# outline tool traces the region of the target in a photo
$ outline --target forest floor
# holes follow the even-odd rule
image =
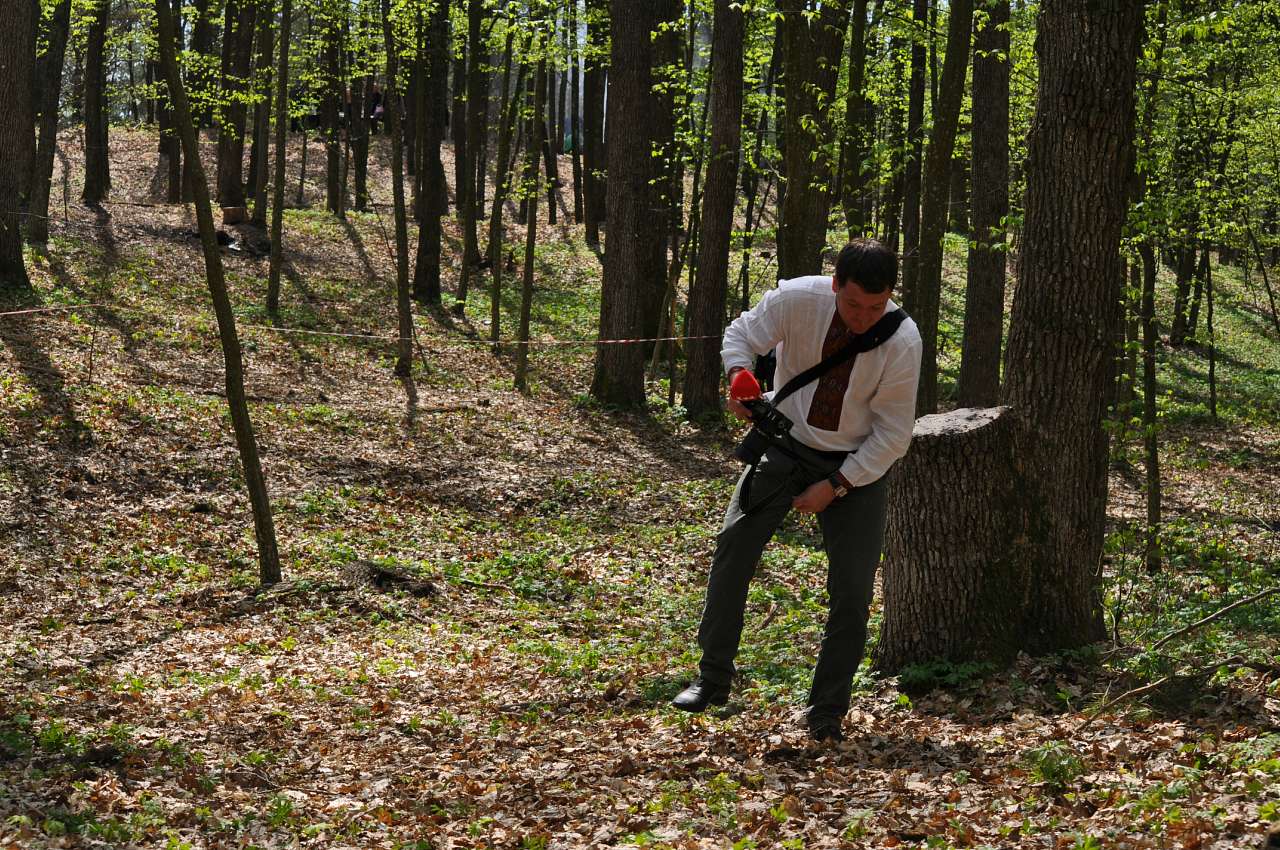
[[[153,134],[113,130],[113,202],[96,211],[79,206],[77,140],[68,137],[55,185],[49,249],[27,255],[37,293],[0,311],[79,306],[0,319],[0,847],[836,847],[1233,848],[1255,846],[1280,814],[1280,597],[1249,604],[1152,652],[1154,639],[1277,583],[1280,567],[1280,343],[1257,282],[1218,266],[1218,419],[1206,407],[1207,346],[1161,347],[1167,569],[1151,577],[1140,566],[1142,454],[1132,427],[1116,426],[1104,604],[1112,641],[1055,657],[1022,657],[1009,669],[943,665],[885,678],[863,665],[843,744],[810,745],[800,716],[824,614],[824,561],[813,520],[792,517],[766,555],[750,596],[739,680],[728,709],[694,718],[666,705],[695,669],[694,635],[714,536],[736,472],[729,427],[692,427],[656,380],[649,415],[619,415],[588,400],[593,345],[535,346],[528,396],[511,390],[511,357],[486,346],[487,293],[473,289],[465,310],[476,326],[434,312],[419,315],[413,380],[392,378],[394,310],[387,207],[338,222],[317,200],[324,157],[311,147],[307,207],[286,213],[286,280],[279,326],[355,336],[274,331],[263,306],[267,265],[249,237],[224,251],[287,581],[260,593],[252,526],[222,394],[221,360],[190,209],[158,203]],[[539,237],[532,335],[544,341],[592,339],[598,314],[600,264],[564,215]],[[949,243],[943,393],[955,377],[964,242]],[[367,563],[398,568],[431,583],[427,596],[362,583]],[[513,328],[518,288],[509,276],[503,318]],[[385,169],[374,169],[375,202],[391,198]],[[1107,700],[1144,684],[1152,689],[1098,713]]]

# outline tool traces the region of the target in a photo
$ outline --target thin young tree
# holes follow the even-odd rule
[[[401,102],[399,91],[399,49],[392,22],[390,0],[382,0],[383,33],[387,60],[387,83],[384,95],[384,111],[391,143],[396,265],[396,297],[398,324],[398,343],[395,373],[398,377],[410,377],[412,358],[411,342],[413,333],[408,265],[407,213],[404,186],[404,158],[402,149]]]
[[[600,228],[606,216],[606,169],[604,135],[606,75],[609,64],[609,52],[607,46],[609,35],[609,23],[608,0],[585,0],[587,32],[583,80],[584,97],[583,108],[583,188],[585,240],[589,246],[600,247]]]
[[[21,211],[27,191],[28,171],[33,154],[33,122],[31,93],[33,81],[38,8],[26,1],[8,3],[0,16],[0,69],[7,81],[0,88],[0,148],[5,151],[6,163],[0,170],[0,294],[28,291],[31,284],[24,264]]]
[[[70,16],[71,0],[59,0],[46,20],[44,31],[45,52],[37,59],[35,70],[39,93],[39,103],[35,104],[39,112],[38,139],[33,167],[31,168],[26,233],[29,242],[44,243],[48,240],[49,203],[58,124],[60,115],[59,109]]]
[[[580,224],[584,222],[582,157],[581,154],[581,110],[580,105],[581,83],[581,59],[578,48],[578,25],[577,20],[578,0],[570,0],[569,9],[569,60],[571,64],[570,79],[570,94],[569,127],[573,181],[574,219],[575,223]]]
[[[688,357],[682,401],[691,418],[720,411],[720,363],[718,337],[723,332],[728,282],[730,243],[737,192],[737,179],[742,117],[743,91],[744,14],[741,5],[730,0],[716,0],[713,11],[710,106],[711,116],[710,151],[701,219],[697,273],[689,293],[688,316]]]
[[[490,340],[496,343],[500,340],[503,261],[503,208],[512,186],[514,176],[509,165],[512,144],[513,128],[518,107],[518,102],[526,71],[526,63],[521,63],[513,91],[509,91],[516,28],[513,21],[508,21],[504,52],[502,84],[503,106],[499,130],[495,189],[490,215],[487,247],[491,278],[490,297]]]
[[[241,350],[230,300],[227,292],[219,247],[217,242],[208,186],[198,154],[198,140],[178,67],[173,16],[167,0],[155,0],[161,66],[166,78],[176,126],[191,170],[196,212],[206,270],[206,278],[218,325],[224,360],[225,390],[253,514],[258,552],[260,580],[265,586],[281,581],[281,570],[269,497],[259,458],[255,435],[245,396]]]
[[[523,393],[528,393],[528,356],[539,203],[539,159],[544,144],[545,122],[546,58],[544,53],[538,61],[536,73],[526,93],[526,119],[525,142],[526,148],[522,189],[527,199],[528,207],[519,321],[514,379],[514,388]],[[535,56],[543,49],[542,39],[536,36],[531,40],[530,49]]]
[[[292,0],[280,0],[279,57],[276,78],[274,171],[267,304],[268,313],[274,317],[278,312],[283,254],[283,222],[287,153],[289,62],[289,53],[292,31]]]
[[[925,137],[924,108],[927,67],[927,45],[934,41],[927,25],[932,0],[913,0],[911,23],[910,74],[909,80],[905,155],[901,220],[902,246],[902,273],[901,296],[903,306],[914,315],[917,309],[915,301],[919,262],[920,230],[920,207],[922,187]]]
[[[479,261],[478,232],[478,205],[479,189],[477,177],[483,179],[479,154],[486,121],[486,104],[483,98],[483,91],[486,82],[484,68],[486,59],[482,34],[484,7],[482,0],[468,0],[467,12],[468,26],[468,58],[466,88],[466,133],[467,148],[471,156],[470,168],[456,189],[463,234],[463,254],[454,307],[455,314],[461,315],[464,309],[471,277]]]

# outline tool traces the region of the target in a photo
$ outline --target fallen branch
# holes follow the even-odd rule
[[[1155,681],[1125,692],[1105,703],[1097,709],[1081,724],[1074,730],[1073,735],[1077,735],[1083,732],[1091,726],[1095,720],[1111,708],[1123,702],[1158,689],[1179,674],[1169,674]],[[1223,659],[1216,660],[1186,675],[1186,678],[1198,678],[1226,664],[1243,662],[1242,656],[1233,656]]]
[[[1280,586],[1269,589],[1237,601],[1226,606],[1194,623],[1170,633],[1152,645],[1151,650],[1156,650],[1171,640],[1184,635],[1201,627],[1217,619],[1236,608],[1262,599],[1280,592]]]

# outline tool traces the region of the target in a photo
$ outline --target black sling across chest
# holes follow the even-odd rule
[[[793,377],[769,400],[761,398],[743,402],[751,413],[753,426],[735,451],[735,456],[750,466],[743,481],[739,507],[748,515],[771,500],[786,486],[786,482],[754,507],[749,507],[751,484],[760,460],[771,445],[801,464],[806,462],[788,443],[793,422],[778,409],[783,400],[835,367],[854,359],[859,354],[876,348],[891,338],[908,316],[904,309],[899,308],[884,315],[867,331],[855,335],[841,348],[815,365]]]

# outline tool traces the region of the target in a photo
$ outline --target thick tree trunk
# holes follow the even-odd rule
[[[265,5],[257,11],[258,42],[256,63],[257,77],[256,82],[259,100],[254,109],[254,131],[249,173],[249,182],[254,202],[251,222],[258,227],[266,227],[267,203],[267,191],[270,157],[269,153],[272,98],[271,88],[274,28],[270,5]]]
[[[1013,657],[1022,647],[1023,606],[1032,578],[1009,543],[1018,531],[1020,473],[1012,455],[1017,417],[1006,407],[963,409],[924,417],[917,421],[910,453],[891,470],[890,499],[885,546],[884,585],[885,620],[875,655],[876,665],[888,671],[939,657],[958,662]],[[956,497],[956,482],[963,482],[963,497]]]
[[[105,45],[109,19],[110,0],[96,0],[92,9],[86,40],[85,69],[85,127],[84,131],[85,175],[82,199],[86,204],[95,205],[104,200],[110,190],[108,123],[106,92]]]
[[[242,356],[231,303],[227,293],[207,184],[197,153],[198,140],[179,72],[175,50],[175,27],[167,0],[155,0],[158,21],[160,55],[175,115],[175,123],[188,159],[192,163],[193,187],[196,197],[195,206],[205,262],[207,281],[218,325],[224,358],[226,395],[253,512],[260,568],[260,580],[264,585],[280,582],[281,575],[277,545],[268,492],[260,463],[254,430],[245,398],[242,367]]]
[[[14,3],[0,18],[0,76],[6,81],[0,87],[0,150],[5,151],[5,164],[0,169],[0,294],[30,290],[30,282],[24,265],[21,214],[27,193],[28,173],[34,153],[32,98],[38,7],[23,0]]]
[[[826,239],[829,208],[831,199],[826,177],[831,173],[830,156],[825,143],[831,135],[830,106],[835,93],[849,13],[846,1],[824,2],[815,14],[803,0],[779,0],[778,9],[782,16],[782,64],[784,80],[786,146],[783,158],[786,191],[781,208],[777,245],[780,277],[787,278],[820,272]]]
[[[448,47],[449,31],[448,4],[440,3],[432,12],[428,22],[426,67],[421,75],[419,107],[416,119],[419,124],[417,152],[419,165],[417,178],[421,184],[416,207],[419,231],[412,290],[413,298],[422,303],[439,305],[442,301],[441,279],[440,275],[442,236],[441,217],[446,213],[447,201],[444,167],[440,156],[448,110]]]
[[[969,58],[969,46],[973,17],[973,0],[951,0],[946,53],[924,169],[920,225],[919,261],[913,312],[908,308],[919,328],[923,343],[920,383],[917,399],[917,416],[935,412],[938,401],[937,372],[937,342],[941,294],[943,247],[950,183],[950,171]]]
[[[217,153],[217,199],[223,207],[246,207],[243,167],[244,141],[247,117],[245,97],[248,91],[252,60],[256,3],[251,0],[228,0],[225,10],[225,22],[222,61],[222,97],[224,102],[221,114]]]
[[[988,8],[989,17],[976,36],[974,47],[972,93],[974,115],[982,116],[972,126],[972,240],[968,256],[962,356],[957,400],[962,407],[987,407],[995,404],[999,396],[1000,354],[1003,330],[1007,243],[1005,219],[1009,209],[1009,73],[1008,66],[1009,34],[1004,28],[1009,19],[1009,0],[1001,0]]]
[[[664,279],[665,264],[662,260],[665,236],[666,209],[652,152],[657,141],[659,100],[654,92],[656,48],[652,34],[666,18],[667,2],[637,5],[617,0],[611,0],[610,92],[607,105],[609,186],[607,200],[610,237],[605,259],[599,334],[602,339],[637,338],[641,333],[645,312],[644,296],[652,279]],[[625,408],[642,408],[645,402],[643,346],[610,344],[597,347],[591,394],[600,401]]]
[[[1008,347],[1004,402],[1011,407],[992,424],[1008,419],[1008,436],[980,437],[986,427],[956,435],[946,457],[959,457],[973,472],[923,471],[911,477],[909,466],[934,454],[926,437],[907,458],[891,496],[890,556],[885,569],[885,619],[877,659],[884,670],[939,657],[1008,659],[1015,650],[1041,653],[1082,645],[1104,636],[1097,587],[1107,496],[1107,445],[1103,404],[1113,365],[1111,339],[1119,318],[1120,244],[1132,152],[1136,58],[1142,29],[1143,5],[1125,0],[1043,0],[1038,25],[1039,93],[1029,140],[1025,237]],[[960,621],[948,587],[975,588],[964,598],[977,600],[959,643],[954,632]],[[944,490],[964,497],[933,500],[937,508],[922,510],[920,499]],[[925,481],[946,481],[946,487],[930,491]],[[982,539],[981,552],[969,544]]]
[[[716,0],[713,19],[710,106],[712,116],[710,151],[702,213],[697,276],[690,290],[687,310],[689,345],[682,403],[692,418],[718,412],[720,408],[720,376],[719,337],[724,327],[730,244],[735,203],[743,101],[744,14],[741,7],[728,0]]]
[[[70,0],[60,0],[48,19],[45,34],[46,51],[36,62],[36,75],[39,82],[40,100],[35,106],[39,109],[38,139],[28,196],[27,240],[34,243],[47,243],[50,192],[57,137],[63,68],[68,37],[70,13]],[[24,172],[19,169],[15,172],[20,175]]]
[[[585,239],[588,245],[598,247],[600,243],[600,226],[606,216],[606,198],[604,128],[605,91],[608,60],[606,45],[609,31],[607,0],[586,0],[587,26],[587,50],[584,58],[583,149]]]
[[[291,37],[292,0],[281,0],[279,61],[276,73],[275,136],[273,194],[267,302],[268,313],[273,316],[278,312],[281,270],[283,253],[282,236],[287,154],[289,49]]]

